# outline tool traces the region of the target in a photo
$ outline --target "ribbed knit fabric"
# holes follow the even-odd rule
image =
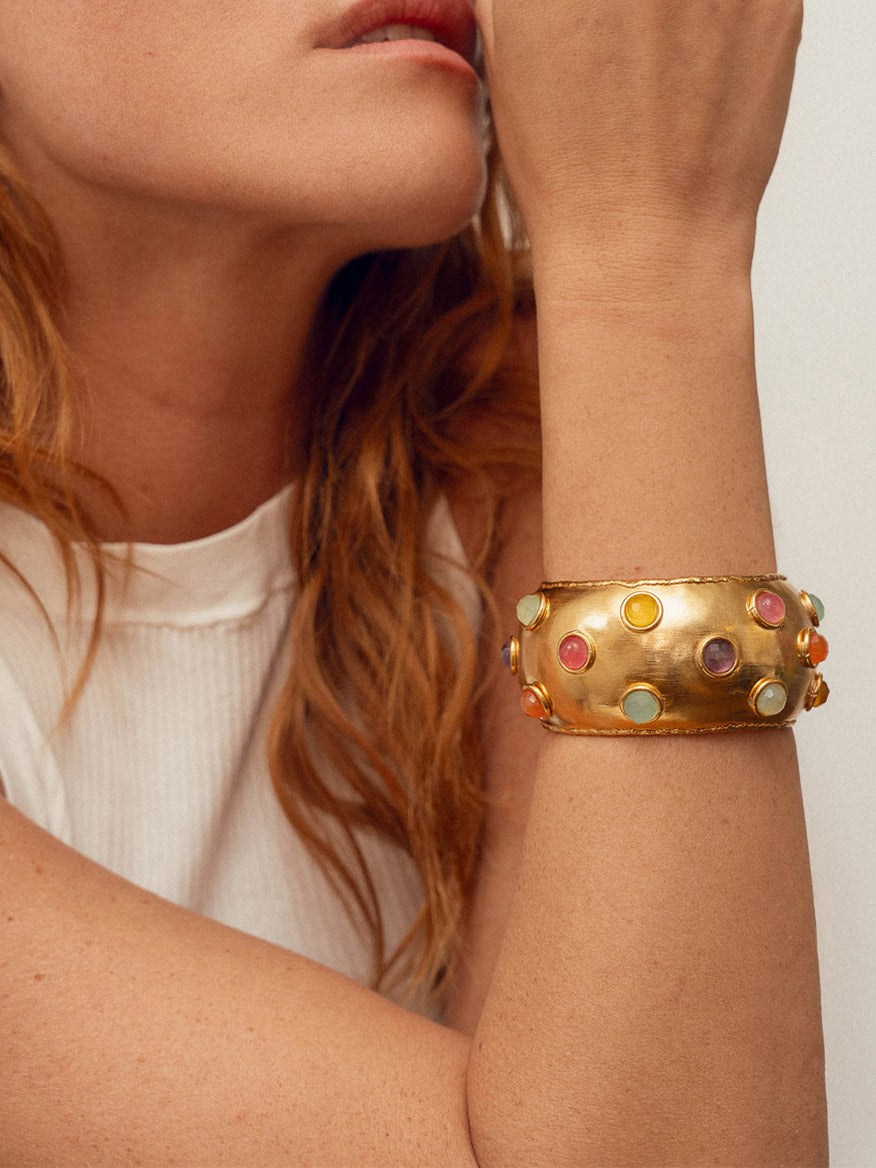
[[[205,539],[179,545],[135,545],[136,574],[122,599],[122,566],[111,570],[104,633],[91,677],[68,725],[55,729],[66,689],[81,662],[83,628],[67,626],[66,576],[50,535],[40,522],[15,507],[0,505],[0,549],[36,590],[57,631],[55,644],[43,614],[14,574],[0,567],[0,777],[10,802],[57,837],[118,874],[174,902],[295,951],[366,983],[371,973],[369,940],[356,929],[279,808],[266,768],[265,734],[278,690],[290,668],[286,635],[296,591],[285,537],[292,490],[288,487],[235,527]],[[420,886],[410,858],[388,843],[364,840],[380,894],[390,946],[405,933],[420,903]],[[467,576],[443,557],[461,564],[465,559],[446,500],[441,498],[429,522],[430,570],[457,595],[475,629],[481,621],[477,592]],[[93,611],[93,589],[85,556],[84,612]]]

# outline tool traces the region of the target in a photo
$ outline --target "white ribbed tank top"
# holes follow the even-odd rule
[[[363,983],[370,978],[370,944],[353,924],[283,814],[271,786],[265,759],[265,735],[276,696],[291,664],[285,635],[296,592],[285,533],[293,488],[285,489],[236,526],[207,538],[179,545],[134,545],[136,569],[131,587],[123,594],[120,569],[111,571],[104,632],[91,677],[68,725],[55,729],[66,689],[81,661],[83,625],[68,628],[65,574],[50,535],[38,520],[13,506],[0,505],[0,549],[34,587],[56,630],[55,644],[43,615],[14,574],[0,567],[0,778],[9,801],[55,836],[116,873],[176,903],[319,961]],[[390,948],[404,934],[420,904],[420,884],[409,858],[389,843],[366,839],[362,841],[379,890]],[[430,571],[456,594],[476,630],[481,619],[477,590],[457,565],[466,561],[446,500],[441,497],[429,523]],[[86,583],[83,612],[93,605],[91,585]]]

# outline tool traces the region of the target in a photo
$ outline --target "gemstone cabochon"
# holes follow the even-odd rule
[[[764,717],[774,716],[783,710],[787,702],[787,691],[782,683],[778,681],[774,681],[762,686],[758,691],[754,702],[757,713]]]
[[[579,672],[586,668],[590,661],[591,654],[589,645],[585,637],[577,633],[572,633],[565,636],[560,643],[557,652],[560,663],[568,672]]]
[[[540,595],[536,594],[528,594],[520,599],[516,607],[516,614],[521,624],[525,627],[529,627],[533,625],[537,619],[542,608],[542,599]]]
[[[826,638],[813,629],[810,633],[808,643],[808,654],[811,664],[815,666],[825,661],[828,655],[829,647]]]
[[[626,716],[632,721],[638,724],[644,724],[652,721],[661,713],[661,704],[658,698],[649,689],[631,689],[624,697],[622,701],[622,709]]]
[[[754,598],[754,607],[758,621],[767,627],[778,628],[784,623],[786,608],[784,600],[776,593],[761,589]]]
[[[628,596],[622,606],[622,618],[627,625],[636,630],[645,631],[655,626],[660,620],[662,613],[662,607],[659,600],[650,593],[640,592]]]
[[[725,675],[733,671],[737,662],[737,654],[734,645],[727,638],[713,637],[703,647],[701,656],[704,667],[711,674],[719,676]]]

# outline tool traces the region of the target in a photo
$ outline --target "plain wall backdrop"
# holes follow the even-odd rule
[[[822,629],[832,649],[822,669],[832,691],[826,706],[801,715],[796,731],[809,833],[819,937],[833,1168],[876,1168],[876,712],[869,689],[876,575],[876,479],[873,472],[876,425],[876,7],[871,0],[808,0],[789,119],[778,164],[761,210],[754,277],[759,387],[779,569],[794,585],[814,591],[827,605]]]

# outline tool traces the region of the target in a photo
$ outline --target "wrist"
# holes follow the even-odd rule
[[[541,292],[537,286],[539,362],[544,471],[543,490],[545,564],[549,579],[631,578],[764,572],[772,565],[772,538],[754,370],[754,334],[750,279],[746,273],[720,272],[712,261],[653,267],[651,273],[611,287],[575,273],[569,279],[554,265],[541,267]]]
[[[611,221],[582,218],[579,227],[566,227],[558,216],[549,229],[530,233],[535,291],[540,308],[554,303],[559,307],[626,311],[640,307],[647,312],[660,307],[670,310],[701,300],[750,293],[751,267],[754,245],[754,224],[743,221],[732,223],[705,221],[646,210],[619,210]]]

